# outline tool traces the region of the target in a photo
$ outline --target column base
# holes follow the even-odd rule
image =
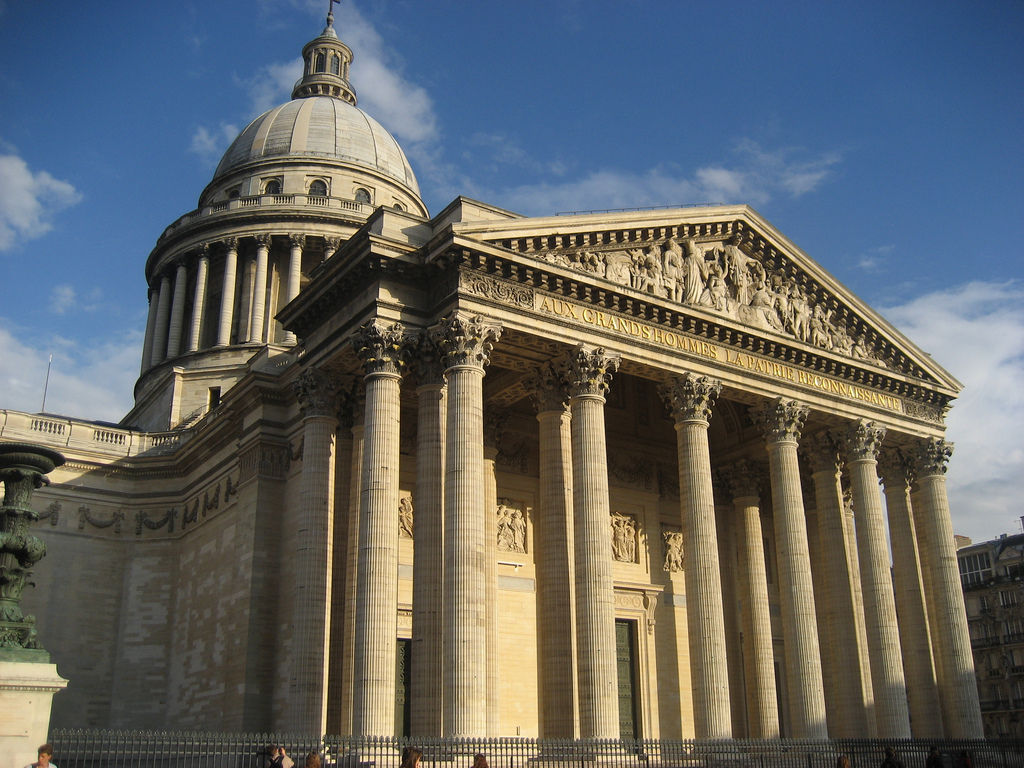
[[[11,654],[0,655],[0,753],[10,765],[27,765],[36,761],[38,747],[47,741],[53,694],[67,687],[68,681],[57,675],[56,664],[48,663],[48,654],[44,651],[26,651],[18,654],[20,658],[27,654],[39,654],[47,660],[10,661]]]

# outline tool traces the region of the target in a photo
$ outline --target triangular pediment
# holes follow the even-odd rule
[[[961,389],[958,382],[908,339],[748,206],[709,207],[458,222],[452,225],[454,235],[464,244],[469,240],[547,265],[550,269],[572,272],[581,280],[676,307],[688,313],[765,338],[783,340],[790,349],[847,361],[856,368],[874,369],[939,390],[948,401]]]

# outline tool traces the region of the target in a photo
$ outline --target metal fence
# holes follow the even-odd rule
[[[53,761],[62,768],[264,768],[268,744],[283,745],[298,768],[302,768],[309,752],[318,752],[327,768],[400,768],[404,748],[412,745],[424,751],[423,768],[471,768],[475,753],[486,755],[490,768],[736,768],[834,768],[839,755],[847,755],[853,768],[878,768],[883,759],[885,746],[892,746],[906,768],[923,768],[931,745],[939,746],[946,768],[1024,768],[1024,740],[917,740],[895,741],[867,740],[739,740],[717,741],[679,740],[561,740],[514,738],[458,739],[416,739],[300,736],[284,734],[62,730],[52,733]]]

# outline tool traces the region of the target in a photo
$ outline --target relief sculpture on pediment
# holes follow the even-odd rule
[[[748,326],[792,337],[810,345],[859,360],[888,365],[873,341],[868,338],[863,327],[858,327],[836,303],[818,295],[812,287],[775,263],[766,265],[761,258],[745,251],[742,234],[737,233],[723,241],[698,242],[694,237],[672,236],[644,245],[601,251],[590,248],[540,252],[536,254],[544,260],[678,303],[698,307],[724,315]]]

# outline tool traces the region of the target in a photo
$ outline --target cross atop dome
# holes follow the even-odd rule
[[[328,96],[341,99],[353,105],[357,103],[356,95],[348,80],[349,68],[353,58],[352,51],[338,37],[334,27],[333,5],[341,0],[329,0],[329,8],[327,16],[327,24],[320,36],[306,44],[303,49],[303,75],[293,88],[292,99],[299,99],[314,96]]]

